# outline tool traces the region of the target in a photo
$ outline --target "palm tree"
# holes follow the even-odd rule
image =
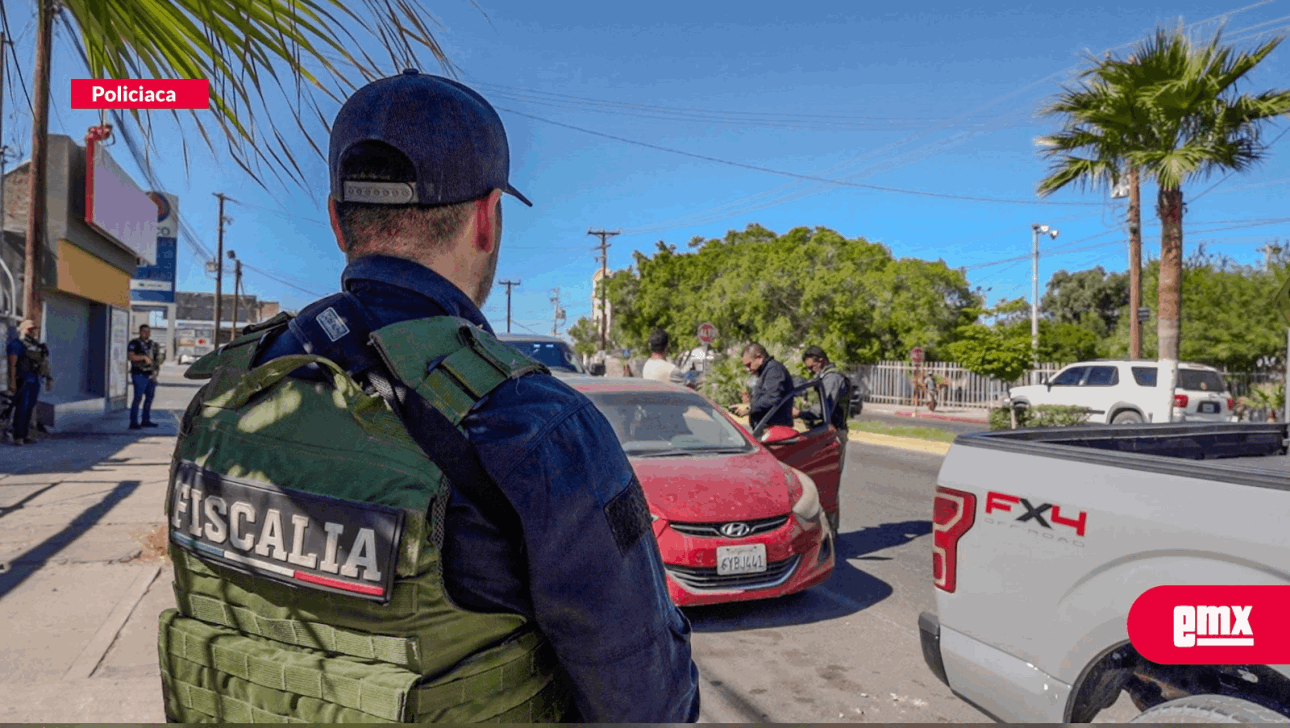
[[[1164,412],[1171,411],[1178,356],[1179,310],[1182,258],[1183,184],[1218,172],[1243,172],[1265,157],[1267,146],[1261,139],[1262,122],[1290,113],[1290,90],[1269,91],[1254,95],[1237,92],[1237,85],[1280,44],[1282,38],[1273,39],[1250,52],[1238,52],[1221,44],[1221,29],[1204,47],[1195,46],[1180,29],[1170,32],[1161,29],[1134,49],[1132,60],[1105,59],[1091,71],[1089,115],[1050,137],[1044,154],[1057,157],[1052,174],[1045,181],[1053,190],[1075,179],[1114,180],[1123,165],[1157,182],[1157,213],[1162,222],[1160,278],[1158,296],[1158,338]],[[1090,153],[1089,157],[1078,157],[1080,149]]]
[[[1134,107],[1134,95],[1129,88],[1113,86],[1097,76],[1103,64],[1093,59],[1094,66],[1081,74],[1083,84],[1074,88],[1065,88],[1056,100],[1041,110],[1042,115],[1063,117],[1067,123],[1063,131],[1038,139],[1043,154],[1058,157],[1049,176],[1040,182],[1038,194],[1046,196],[1072,183],[1078,183],[1081,187],[1114,188],[1127,173],[1129,186],[1129,203],[1127,213],[1130,249],[1130,359],[1141,356],[1141,335],[1137,312],[1141,305],[1141,217],[1139,188],[1140,170],[1127,164],[1126,154],[1133,141],[1130,135],[1141,126],[1142,112]],[[1093,151],[1092,159],[1074,156],[1081,151]]]
[[[53,19],[58,13],[91,78],[204,78],[210,80],[211,110],[191,113],[191,120],[213,154],[221,136],[232,159],[262,187],[264,168],[281,182],[286,178],[304,187],[305,182],[294,153],[280,131],[284,123],[255,123],[268,115],[266,92],[285,100],[297,128],[304,130],[306,120],[327,122],[318,107],[317,93],[337,100],[362,82],[384,75],[351,29],[365,29],[378,40],[394,70],[416,64],[419,49],[427,51],[450,76],[457,73],[426,24],[434,21],[417,3],[402,0],[134,0],[35,0],[38,15],[33,91],[33,114],[24,299],[25,316],[39,320],[38,250],[44,237],[50,55]],[[147,140],[150,114],[131,110],[129,119]],[[324,154],[306,132],[316,154]],[[180,150],[187,166],[187,144]]]

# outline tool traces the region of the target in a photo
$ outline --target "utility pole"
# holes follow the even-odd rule
[[[36,59],[33,74],[32,142],[28,184],[29,198],[25,244],[24,279],[24,316],[41,326],[41,316],[39,274],[39,249],[43,247],[46,234],[46,202],[48,154],[47,144],[50,83],[50,53],[52,45],[53,0],[37,0],[37,24],[35,44]]]
[[[1032,298],[1032,357],[1034,365],[1038,366],[1038,302],[1039,298],[1038,275],[1039,247],[1039,238],[1041,234],[1048,234],[1052,240],[1056,238],[1060,232],[1046,225],[1032,224],[1033,242],[1033,252],[1032,283],[1033,287]]]
[[[1264,270],[1265,272],[1270,271],[1272,255],[1282,253],[1282,247],[1269,242],[1268,244],[1256,250],[1265,254]]]
[[[498,282],[502,285],[507,286],[507,333],[511,333],[511,290],[513,286],[520,285],[521,281],[516,281],[505,280]]]
[[[550,299],[553,304],[553,323],[552,336],[558,336],[558,328],[560,307],[559,300],[559,287],[553,289],[553,294]]]
[[[242,261],[236,257],[235,251],[230,250],[228,254],[229,259],[235,260],[235,282],[234,309],[232,323],[232,330],[230,340],[237,338],[237,334],[236,323],[238,322],[240,305],[240,298],[239,296],[242,271]]]
[[[607,325],[608,315],[606,299],[607,287],[607,251],[609,247],[606,238],[620,234],[620,231],[598,231],[589,229],[588,235],[600,237],[602,243],[594,248],[601,251],[599,258],[602,266],[601,285],[601,350],[607,350]]]
[[[216,272],[214,314],[214,349],[220,348],[222,325],[221,297],[222,293],[222,276],[224,252],[224,223],[229,220],[224,214],[224,205],[227,198],[223,193],[212,193],[219,199],[218,226],[218,250],[216,258]]]
[[[3,184],[4,170],[7,152],[7,147],[3,145],[4,136],[3,129],[4,78],[6,46],[9,42],[6,34],[0,32],[0,240],[3,240],[3,232],[5,223],[4,212],[4,203]],[[16,300],[16,291],[11,290],[10,295]],[[16,301],[12,301],[14,309],[13,313],[17,313]]]

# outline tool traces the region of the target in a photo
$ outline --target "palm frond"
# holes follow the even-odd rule
[[[233,161],[264,187],[267,173],[281,182],[307,183],[294,143],[280,132],[286,125],[269,118],[271,99],[285,100],[298,129],[318,155],[324,154],[307,130],[317,120],[328,126],[318,104],[320,100],[338,101],[359,85],[410,66],[430,67],[419,60],[425,52],[446,75],[457,77],[458,69],[445,55],[430,26],[439,24],[419,3],[407,0],[61,0],[79,32],[74,37],[92,78],[206,78],[211,84],[211,109],[189,112],[189,117],[210,150],[216,153],[217,128]],[[365,38],[378,41],[387,59],[378,64],[363,48]],[[132,110],[131,122],[146,131],[149,119]]]

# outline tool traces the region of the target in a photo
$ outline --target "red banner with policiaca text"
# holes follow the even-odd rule
[[[209,81],[205,79],[140,79],[128,80],[106,79],[72,79],[71,84],[71,109],[208,109],[210,104],[209,93]]]
[[[1290,664],[1290,585],[1172,585],[1156,587],[1142,594],[1130,608],[1127,627],[1132,646],[1145,658],[1158,664]]]

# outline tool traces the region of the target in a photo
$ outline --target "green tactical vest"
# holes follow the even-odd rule
[[[413,440],[381,396],[369,395],[334,362],[315,355],[287,356],[250,368],[262,332],[240,337],[193,365],[185,376],[209,379],[187,409],[173,459],[166,505],[177,607],[161,614],[159,648],[165,707],[171,722],[560,722],[573,703],[550,642],[520,615],[473,613],[454,606],[444,589],[441,554],[450,483]],[[399,323],[373,332],[371,339],[394,374],[457,425],[476,402],[506,380],[543,368],[462,319],[440,317]],[[331,385],[286,376],[307,363],[318,363],[331,374]],[[446,357],[427,374],[428,363]]]

